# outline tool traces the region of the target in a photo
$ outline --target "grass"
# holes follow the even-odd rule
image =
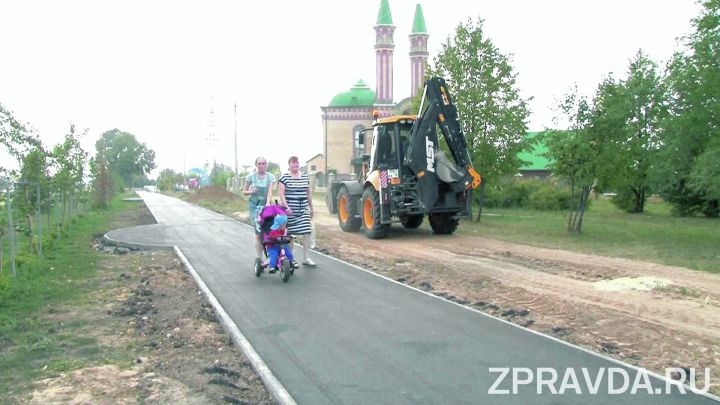
[[[0,365],[0,396],[20,387],[30,381],[83,367],[88,364],[104,363],[125,355],[118,351],[99,345],[95,338],[77,335],[77,330],[93,326],[82,320],[64,323],[53,319],[59,308],[93,305],[92,294],[97,284],[95,280],[99,255],[92,247],[93,238],[106,232],[114,215],[132,207],[122,202],[123,196],[118,196],[108,211],[92,211],[77,221],[62,240],[49,242],[45,246],[43,259],[21,253],[17,273],[17,277],[13,279],[7,271],[0,275]]]
[[[677,217],[671,215],[669,205],[663,202],[651,201],[647,203],[646,212],[642,214],[629,214],[617,209],[608,199],[593,200],[589,211],[585,213],[581,235],[571,235],[566,230],[567,213],[517,209],[485,209],[480,223],[464,221],[458,231],[463,234],[474,235],[528,245],[609,256],[642,260],[712,272],[720,273],[720,225],[719,220],[700,217]]]
[[[592,201],[590,209],[585,213],[581,235],[571,235],[566,230],[566,212],[519,209],[484,209],[481,222],[463,221],[458,229],[459,234],[478,236],[539,247],[560,249],[577,252],[641,260],[711,272],[720,274],[720,220],[701,217],[678,217],[672,215],[670,205],[661,201],[648,200],[644,214],[629,214],[618,209],[609,200],[601,198]],[[200,200],[198,204],[221,213],[246,212],[247,201],[214,201]],[[325,193],[313,192],[313,201],[325,202]],[[430,229],[426,220],[423,227]]]

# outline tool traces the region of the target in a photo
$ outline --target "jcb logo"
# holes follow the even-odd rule
[[[427,170],[431,172],[434,172],[434,143],[426,137],[426,152]]]

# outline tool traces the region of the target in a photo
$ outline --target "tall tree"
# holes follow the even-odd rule
[[[41,146],[37,146],[28,152],[22,159],[22,166],[20,170],[20,180],[17,184],[16,192],[19,192],[19,201],[17,201],[19,211],[26,221],[26,232],[28,236],[29,251],[33,253],[35,223],[33,218],[40,208],[40,190],[45,189],[48,182],[48,166],[47,164],[48,154]]]
[[[718,154],[716,150],[720,136],[720,0],[704,0],[701,15],[693,20],[694,31],[685,38],[685,50],[675,55],[669,66],[669,86],[671,93],[670,115],[663,123],[662,143],[663,147],[656,162],[655,181],[663,197],[672,203],[676,212],[682,215],[689,215],[700,212],[716,218],[720,213],[720,200],[713,190],[717,182],[719,171],[713,160]]]
[[[483,20],[479,18],[475,22],[471,20],[457,26],[454,37],[448,38],[435,58],[429,74],[444,77],[455,99],[463,125],[474,167],[483,177],[479,193],[480,207],[476,220],[481,218],[486,183],[495,181],[502,175],[515,175],[522,163],[517,154],[528,147],[525,137],[527,127],[526,122],[530,113],[526,101],[520,97],[516,82],[516,74],[513,70],[510,58],[502,53],[483,32]]]
[[[565,131],[546,131],[542,138],[548,148],[547,156],[553,161],[552,165],[553,173],[567,179],[571,187],[572,202],[567,221],[567,230],[572,233],[581,233],[584,215],[588,203],[590,194],[596,186],[611,177],[616,167],[617,146],[609,127],[614,115],[607,111],[606,105],[614,105],[605,101],[617,97],[618,87],[614,79],[609,75],[599,86],[595,96],[591,102],[579,94],[576,86],[568,93],[558,107],[570,127]]]
[[[102,134],[101,138],[96,144],[96,149],[105,148],[105,154],[110,170],[117,174],[125,187],[133,187],[133,178],[147,174],[156,167],[155,160],[155,152],[147,147],[146,143],[140,143],[133,134],[121,131],[117,129],[113,129]]]
[[[55,174],[52,180],[55,187],[62,197],[63,222],[65,219],[65,213],[67,209],[72,215],[72,202],[78,191],[82,189],[82,185],[84,180],[88,154],[82,148],[80,144],[80,137],[87,132],[77,133],[74,125],[71,124],[68,132],[64,137],[63,143],[56,145],[53,149],[52,155],[54,160]]]
[[[663,78],[658,72],[657,64],[639,51],[630,63],[627,79],[619,83],[617,96],[604,100],[606,111],[610,114],[608,131],[613,131],[618,148],[617,152],[614,156],[618,159],[616,168],[618,172],[610,180],[618,194],[614,200],[615,204],[626,211],[639,213],[644,211],[645,202],[650,190],[650,180],[649,175],[653,162],[653,158],[659,149],[660,122],[667,116],[668,108],[666,87]]]
[[[88,153],[82,149],[80,142],[80,137],[86,134],[87,130],[81,133],[77,133],[74,125],[71,124],[69,131],[64,137],[63,143],[56,145],[53,150],[53,157],[55,161],[56,171],[54,178],[55,185],[64,193],[73,193],[82,185],[86,172],[86,168]]]

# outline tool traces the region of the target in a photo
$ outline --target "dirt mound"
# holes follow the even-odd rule
[[[238,200],[242,198],[224,189],[223,187],[215,185],[210,185],[199,189],[187,199],[192,202],[196,202],[200,200],[211,200],[215,201],[226,200]]]

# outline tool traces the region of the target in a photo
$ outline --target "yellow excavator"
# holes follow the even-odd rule
[[[346,232],[356,232],[362,226],[367,237],[376,239],[386,237],[392,222],[400,222],[405,228],[418,228],[426,215],[435,234],[451,234],[456,230],[460,218],[472,216],[472,190],[480,185],[481,177],[473,168],[465,137],[460,124],[457,111],[443,78],[433,77],[425,82],[419,115],[401,115],[375,119],[372,125],[372,143],[370,155],[364,155],[362,169],[357,181],[337,181],[330,184],[326,200],[329,211],[337,216],[340,227]]]

